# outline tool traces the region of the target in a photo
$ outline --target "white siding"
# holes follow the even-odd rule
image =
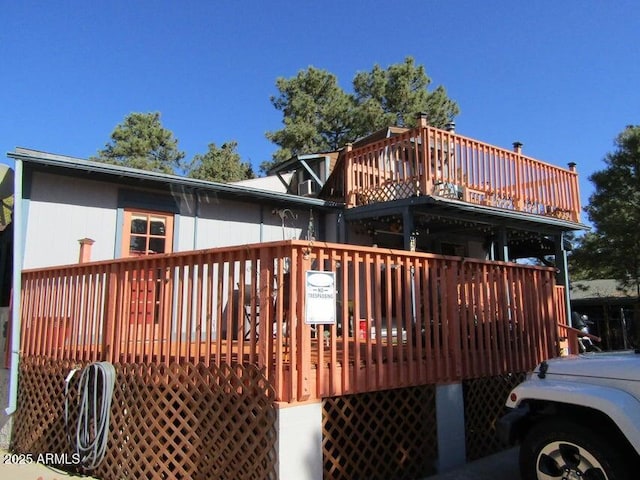
[[[92,247],[91,260],[106,260],[114,258],[115,252],[119,250],[118,233],[122,226],[118,225],[118,202],[120,190],[133,191],[133,187],[43,173],[33,173],[28,212],[24,267],[31,268],[77,263],[79,254],[79,240],[86,237],[95,241]],[[279,209],[256,200],[225,200],[213,195],[201,194],[197,209],[192,195],[183,193],[180,199],[180,214],[175,218],[173,246],[175,251],[181,251],[292,239],[304,239],[309,225],[309,210]],[[315,214],[315,236],[320,235],[319,214]],[[146,190],[141,195],[148,195],[154,191]],[[284,225],[279,212],[284,211]]]
[[[174,240],[174,251],[185,251],[194,250],[194,233],[195,223],[194,218],[195,217],[181,214],[178,220],[174,224],[174,238],[177,242],[177,246]]]
[[[201,200],[199,217],[197,221],[197,248],[209,248],[243,244],[273,241],[287,239],[300,239],[308,225],[308,213],[301,211],[292,211],[286,214],[283,229],[281,217],[277,214],[273,214],[273,207],[255,202],[237,202],[218,199],[212,201],[206,198]]]
[[[28,210],[27,231],[24,249],[24,268],[33,268],[64,264],[77,263],[79,254],[79,240],[87,237],[95,240],[92,250],[92,260],[104,260],[113,258],[115,237],[117,198],[117,187],[99,182],[91,182],[65,177],[40,173],[34,173]]]
[[[260,212],[261,206],[258,202],[250,203],[242,203],[216,199],[212,201],[206,198],[201,198],[199,217],[197,221],[197,248],[200,249],[260,242]]]

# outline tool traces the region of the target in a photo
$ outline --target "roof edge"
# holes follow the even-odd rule
[[[149,171],[88,160],[75,157],[57,154],[21,147],[18,147],[12,152],[8,152],[7,156],[16,160],[24,161],[35,164],[79,170],[91,173],[98,173],[116,176],[123,176],[162,183],[169,183],[195,189],[215,191],[232,195],[240,195],[272,200],[280,202],[284,201],[307,206],[314,206],[322,208],[342,208],[343,204],[312,198],[254,188],[240,185],[194,179],[177,175]]]

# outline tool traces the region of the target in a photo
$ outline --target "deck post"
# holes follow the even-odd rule
[[[504,227],[500,227],[496,233],[498,250],[497,253],[498,257],[497,260],[507,262],[509,261],[509,254],[507,232]]]
[[[421,155],[418,155],[418,159],[422,164],[422,172],[419,176],[419,190],[421,195],[430,195],[432,192],[431,163],[429,142],[427,113],[417,113],[417,126],[421,151]],[[419,166],[416,170],[420,171]]]
[[[296,393],[298,401],[305,401],[309,399],[311,395],[311,327],[305,322],[305,295],[304,288],[306,271],[311,269],[310,248],[300,255],[298,249],[291,249],[292,264],[297,261],[298,263],[297,281],[292,281],[291,290],[291,297],[297,302],[296,311],[292,316],[292,320],[299,326],[298,330],[299,334],[299,349],[298,390]]]
[[[118,302],[118,290],[119,276],[120,272],[117,265],[110,265],[105,277],[106,285],[105,319],[103,326],[103,334],[102,357],[104,361],[113,362],[117,362],[117,357],[114,348],[118,339],[116,333],[116,329]]]
[[[353,147],[353,143],[347,143],[344,148],[345,155],[344,168],[344,190],[346,201],[346,206],[351,207],[356,206],[355,195],[353,191],[355,187],[351,170],[353,169],[351,154]]]
[[[516,156],[515,175],[515,194],[514,205],[518,211],[523,211],[524,207],[524,202],[522,189],[522,185],[523,173],[522,174],[523,167],[522,148],[523,144],[518,141],[513,142],[513,150]]]
[[[579,185],[576,166],[577,164],[574,162],[568,162],[568,168],[572,175],[570,188],[571,190],[571,196],[570,203],[572,212],[571,213],[571,219],[576,222],[580,222],[580,198]]]
[[[438,455],[436,466],[438,474],[444,472],[466,463],[465,422],[463,388],[462,383],[436,384],[436,412]]]

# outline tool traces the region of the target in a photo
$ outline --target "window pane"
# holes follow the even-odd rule
[[[141,216],[137,216],[132,216],[131,225],[131,233],[138,234],[147,234],[147,217]]]
[[[150,238],[149,243],[149,250],[154,253],[165,253],[165,239],[163,238]]]
[[[130,239],[130,252],[142,253],[142,254],[146,253],[147,248],[146,247],[146,238],[132,235]]]
[[[165,219],[163,218],[152,217],[151,219],[150,232],[153,235],[160,235],[164,236],[166,231],[165,226]]]

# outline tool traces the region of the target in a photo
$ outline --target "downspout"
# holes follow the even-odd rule
[[[263,241],[264,235],[264,206],[261,202],[260,207],[260,220],[259,237],[259,241],[261,244],[264,240]]]
[[[18,382],[18,375],[20,352],[21,318],[20,304],[21,294],[21,277],[23,257],[23,243],[24,231],[22,206],[23,198],[23,161],[15,159],[14,206],[13,216],[14,232],[12,286],[12,306],[11,351],[10,364],[11,362],[9,385],[8,405],[4,412],[8,415],[12,415],[17,410]]]
[[[194,221],[193,244],[193,250],[197,250],[198,228],[199,219],[200,211],[200,203],[199,190],[194,188],[195,204],[195,216]]]

